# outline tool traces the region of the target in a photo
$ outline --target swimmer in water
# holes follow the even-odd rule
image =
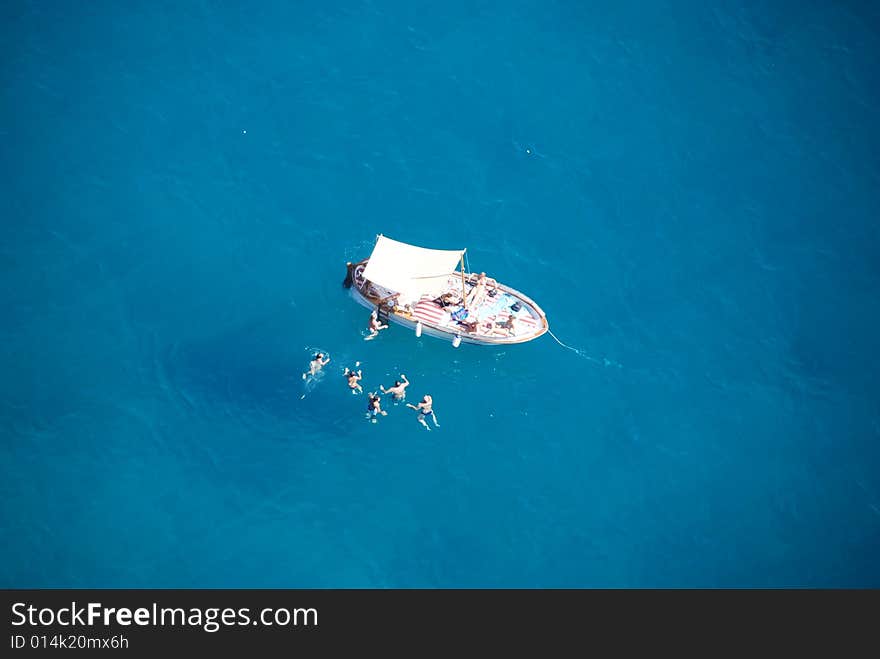
[[[433,420],[435,427],[440,427],[432,407],[432,397],[426,394],[418,405],[407,404],[407,406],[419,412],[418,420],[426,429],[430,431],[430,428],[427,423],[426,419],[430,416]]]
[[[360,393],[362,392],[362,388],[358,381],[362,379],[362,373],[360,369],[356,372],[346,367],[344,371],[344,374],[347,378],[349,386],[353,394]]]
[[[404,373],[400,375],[401,380],[396,380],[393,387],[387,389],[380,385],[380,390],[386,394],[392,394],[396,401],[401,401],[405,399],[405,390],[410,384]]]
[[[373,392],[368,394],[368,400],[366,417],[373,423],[376,423],[376,417],[380,414],[386,417],[387,412],[381,409],[381,398]]]
[[[389,325],[381,323],[378,317],[378,313],[375,309],[371,314],[368,329],[370,333],[365,339],[366,340],[374,338],[378,335],[380,330],[387,329]]]
[[[323,353],[318,352],[310,363],[310,367],[308,373],[303,373],[302,378],[305,379],[309,376],[315,376],[326,364],[330,362],[330,357],[325,357]]]

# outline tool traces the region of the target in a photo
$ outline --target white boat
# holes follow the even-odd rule
[[[370,257],[357,263],[348,262],[344,285],[359,304],[377,311],[380,320],[411,328],[417,336],[426,335],[448,340],[456,347],[463,343],[486,345],[501,345],[523,343],[538,338],[550,329],[545,313],[538,304],[522,293],[480,273],[466,273],[464,261],[465,249],[451,250],[429,249],[393,240],[379,234]]]

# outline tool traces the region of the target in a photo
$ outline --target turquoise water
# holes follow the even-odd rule
[[[243,3],[206,2],[3,3],[0,36],[2,210],[0,361],[0,585],[19,587],[880,586],[880,408],[878,358],[880,11],[872,3],[642,2]],[[502,349],[450,344],[395,327],[364,343],[367,314],[341,287],[346,261],[366,257],[377,233],[441,249],[467,247],[471,265],[530,295],[545,309],[555,334],[582,357],[550,338]],[[340,371],[360,360],[367,392],[406,373],[412,402],[431,392],[441,427],[425,432],[412,411],[384,400],[388,416],[366,423],[363,397],[350,396]],[[300,377],[316,347],[332,356],[324,377],[306,389]]]

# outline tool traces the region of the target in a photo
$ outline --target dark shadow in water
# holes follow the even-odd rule
[[[225,414],[249,423],[248,419],[259,417],[265,421],[276,420],[279,426],[294,423],[306,430],[345,434],[342,429],[326,422],[332,412],[332,401],[326,397],[312,396],[301,377],[307,365],[299,337],[291,336],[290,329],[296,325],[285,310],[279,310],[265,316],[205,337],[201,340],[184,343],[165,353],[164,366],[170,385],[186,400],[210,413]],[[327,373],[317,386],[325,385],[331,374]]]

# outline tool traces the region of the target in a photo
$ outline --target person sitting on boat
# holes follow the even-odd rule
[[[318,352],[310,363],[310,368],[308,373],[303,373],[302,377],[304,380],[308,376],[313,376],[317,374],[323,366],[330,362],[330,358],[328,356],[325,360],[323,353]]]
[[[400,380],[395,380],[394,386],[387,389],[380,385],[380,390],[385,394],[392,394],[395,400],[401,401],[405,399],[405,390],[410,384],[404,373],[400,375]]]
[[[376,417],[380,414],[386,417],[387,412],[381,409],[381,397],[371,391],[368,396],[367,412],[366,416],[374,423],[376,422]]]
[[[508,335],[512,336],[516,333],[515,322],[516,317],[512,314],[509,314],[505,320],[495,322],[496,327],[500,328],[506,331]]]
[[[360,393],[362,392],[362,388],[358,381],[362,379],[362,374],[361,370],[355,371],[346,367],[344,371],[344,374],[347,378],[349,386],[353,394]]]
[[[381,323],[378,317],[378,312],[374,309],[371,313],[368,330],[369,329],[370,334],[367,338],[373,338],[378,335],[379,331],[390,327],[386,324]]]
[[[470,319],[465,318],[458,321],[458,325],[466,331],[470,333],[476,333],[478,326],[478,320],[474,317],[468,318]]]
[[[407,406],[419,412],[418,420],[426,429],[430,431],[430,428],[427,423],[426,419],[430,416],[433,420],[435,427],[440,427],[432,407],[432,397],[426,394],[418,405],[407,404]]]

